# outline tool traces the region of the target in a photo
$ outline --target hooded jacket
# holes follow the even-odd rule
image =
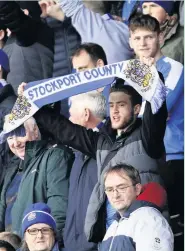
[[[156,183],[149,183],[143,187],[143,191],[138,197],[124,213],[121,217],[117,215],[116,219],[109,228],[106,234],[100,247],[100,251],[154,251],[158,250],[169,251],[173,251],[173,245],[174,239],[173,234],[170,227],[168,223],[162,215],[160,209],[164,206],[166,199],[166,193],[160,185]]]

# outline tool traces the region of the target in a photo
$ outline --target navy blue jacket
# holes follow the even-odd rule
[[[84,231],[85,218],[87,209],[89,203],[89,199],[96,183],[97,183],[97,167],[96,160],[85,155],[75,150],[75,159],[71,173],[70,178],[70,185],[68,201],[68,208],[66,217],[66,221],[64,231],[64,245],[66,251],[78,251],[97,250],[97,245],[93,243],[89,243],[86,238]]]
[[[97,164],[96,160],[79,152],[74,150],[75,156],[75,161],[74,161],[70,176],[70,184],[68,202],[68,206],[64,231],[64,236],[63,234],[64,241],[65,251],[92,251],[98,250],[97,246],[98,245],[92,242],[88,242],[84,232],[84,228],[86,213],[89,202],[90,197],[95,185],[97,182]],[[108,133],[109,123],[108,121],[100,130],[102,132],[106,134]]]

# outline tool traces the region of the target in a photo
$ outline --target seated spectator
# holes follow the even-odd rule
[[[15,249],[9,242],[2,240],[0,240],[0,251],[15,251]]]
[[[169,206],[170,216],[180,214],[180,222],[184,223],[184,68],[182,64],[170,58],[163,55],[160,46],[160,37],[161,37],[159,24],[156,19],[148,15],[141,15],[137,16],[133,16],[130,20],[130,43],[138,58],[142,56],[149,57],[154,57],[156,62],[156,69],[164,75],[165,83],[168,89],[167,102],[168,116],[166,129],[164,139],[167,165],[162,168],[162,175],[167,189]],[[144,102],[140,114],[141,116],[143,114]],[[177,226],[176,229],[171,228],[177,232]],[[182,249],[183,244],[181,246]]]
[[[7,83],[7,76],[10,70],[9,69],[9,62],[8,57],[4,51],[0,49],[0,130],[2,131],[3,128],[4,118],[11,110],[16,100],[16,96],[11,85]],[[9,150],[7,143],[6,142],[0,145],[0,192],[5,173],[7,165],[8,161],[9,163],[9,158],[13,156]],[[4,34],[4,30],[1,30],[0,33],[1,35]]]
[[[67,204],[69,181],[69,176],[73,160],[73,156],[72,153],[62,146],[52,145],[45,141],[41,140],[40,132],[33,118],[30,118],[26,123],[26,129],[22,126],[17,129],[8,135],[7,141],[10,149],[15,155],[9,164],[4,181],[0,201],[0,231],[12,231],[16,233],[20,233],[21,225],[21,221],[25,208],[34,203],[39,202],[43,202],[50,206],[52,214],[56,221],[57,227],[57,233],[60,238],[59,241],[62,242],[63,230],[66,217]],[[28,134],[32,136],[31,142],[28,142]],[[30,191],[27,194],[26,191]]]
[[[184,64],[184,28],[179,25],[178,16],[173,12],[174,8],[174,1],[160,1],[156,0],[158,1],[141,1],[143,14],[146,14],[150,15],[158,20],[160,24],[160,29],[163,35],[163,37],[161,40],[161,48],[162,52],[164,55]]]
[[[20,83],[24,81],[27,82],[35,81],[52,77],[53,69],[53,31],[36,16],[40,15],[38,8],[40,8],[37,2],[32,1],[24,2],[24,7],[26,10],[26,5],[28,5],[27,16],[22,10],[18,3],[14,1],[0,1],[0,21],[4,27],[8,28],[11,32],[10,36],[4,45],[3,49],[7,54],[9,58],[10,64],[10,71],[8,75],[7,80],[13,87],[17,94],[17,88]]]
[[[98,173],[97,164],[95,158],[93,158],[74,150],[75,156],[75,160],[71,171],[70,180],[70,184],[68,202],[68,206],[64,231],[64,245],[66,251],[77,251],[98,250],[97,244],[88,242],[87,241],[84,231],[85,217],[90,197],[95,186],[97,182]],[[104,118],[106,117],[106,102],[104,97],[99,93],[95,91],[86,93],[71,97],[70,100],[70,116],[69,120],[74,123],[85,127],[88,129],[93,129],[93,131],[98,131],[106,133],[106,129],[105,122]]]
[[[57,11],[54,17],[61,21],[64,19],[63,12],[67,17],[71,17],[72,23],[74,27],[81,36],[82,43],[94,43],[98,44],[103,47],[107,56],[108,64],[113,63],[129,59],[133,57],[133,53],[129,46],[129,42],[128,27],[124,23],[113,20],[111,15],[107,14],[106,5],[103,1],[86,1],[78,0],[74,1],[68,0],[57,1],[61,7],[61,12]],[[47,14],[48,13],[47,9],[51,9],[52,4],[55,5],[54,1],[49,3],[47,0],[41,0],[40,5],[43,11],[43,7]]]
[[[1,232],[0,235],[0,240],[3,240],[9,242],[15,249],[16,250],[20,248],[21,244],[21,238],[17,235],[15,233],[9,232]]]
[[[141,180],[138,171],[132,166],[125,164],[121,164],[112,167],[104,173],[104,180],[105,192],[111,205],[115,208],[117,212],[116,219],[107,231],[99,250],[101,251],[114,250],[120,251],[131,250],[145,250],[150,251],[154,250],[173,251],[173,244],[174,240],[172,232],[168,223],[162,215],[158,204],[154,204],[158,201],[159,205],[166,198],[156,198],[154,203],[150,202],[155,199],[151,197],[164,196],[166,197],[162,187],[157,184],[150,185],[149,187],[145,186],[146,191],[142,192]],[[151,196],[148,201],[149,194]],[[140,195],[143,198],[139,198]]]
[[[41,251],[59,251],[58,241],[57,240],[56,235],[57,229],[55,220],[51,214],[51,210],[50,209],[46,204],[42,203],[37,203],[30,205],[24,212],[22,221],[22,225],[21,229],[23,238],[23,242],[21,251],[36,251],[34,250]]]

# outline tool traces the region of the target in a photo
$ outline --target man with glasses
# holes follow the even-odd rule
[[[139,172],[133,167],[126,164],[122,164],[111,167],[104,175],[104,180],[105,192],[111,205],[115,208],[118,213],[115,218],[115,220],[109,228],[100,247],[100,251],[108,250],[111,251],[115,250],[119,251],[126,250],[132,251],[136,250],[149,251],[156,250],[169,251],[173,251],[173,235],[170,226],[161,213],[160,208],[166,199],[166,193],[160,185],[156,183],[149,183],[144,186],[144,192],[139,174]]]
[[[58,245],[56,238],[56,223],[54,219],[50,213],[51,211],[49,207],[44,203],[37,203],[33,204],[28,208],[24,211],[24,216],[22,222],[22,230],[23,242],[22,251],[28,250],[31,251],[36,251],[34,250],[41,251],[57,251],[59,250]]]

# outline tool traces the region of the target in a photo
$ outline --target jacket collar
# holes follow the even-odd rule
[[[23,170],[25,171],[27,166],[28,166],[30,161],[34,158],[35,158],[45,151],[47,149],[49,149],[48,142],[49,141],[40,140],[38,141],[32,141],[26,142],[26,148],[24,162],[24,166]]]
[[[99,123],[93,130],[94,132],[96,132],[94,131],[99,132],[101,128],[105,125],[106,121],[106,119],[105,119]]]
[[[152,207],[160,211],[162,210],[154,204],[150,202],[144,201],[139,201],[135,200],[130,206],[124,214],[121,217],[119,213],[115,213],[117,214],[113,217],[116,219],[117,217],[117,221],[118,220],[126,218],[129,218],[132,213],[138,209],[144,207]]]
[[[59,251],[59,246],[57,241],[52,249],[52,251]]]
[[[137,119],[134,124],[133,124],[130,126],[129,127],[124,133],[123,131],[119,137],[117,137],[118,142],[120,138],[121,139],[124,138],[128,136],[136,129],[141,126],[142,121],[141,118],[137,118]]]

